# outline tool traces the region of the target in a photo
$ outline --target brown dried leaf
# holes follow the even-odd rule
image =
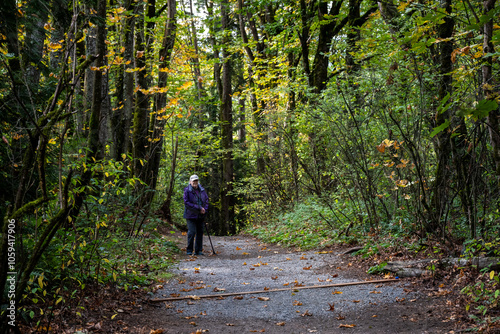
[[[151,329],[150,334],[160,334],[164,333],[164,330],[162,329],[158,329],[156,330],[152,330]]]
[[[340,327],[338,328],[352,328],[357,326],[353,324],[342,324],[338,326]]]

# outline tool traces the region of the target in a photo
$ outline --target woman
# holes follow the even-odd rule
[[[192,175],[190,178],[189,184],[184,190],[184,202],[185,206],[184,217],[186,219],[188,228],[187,255],[193,255],[193,243],[195,255],[205,255],[202,253],[203,243],[203,223],[207,213],[209,200],[208,195],[204,188],[199,183],[199,179],[197,175]]]

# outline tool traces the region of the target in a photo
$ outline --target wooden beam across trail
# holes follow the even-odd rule
[[[383,280],[363,281],[354,282],[331,284],[322,285],[306,286],[301,286],[286,288],[273,289],[267,290],[247,291],[243,292],[221,293],[209,295],[189,295],[177,297],[154,299],[149,300],[152,302],[175,301],[180,300],[191,299],[196,300],[204,298],[212,298],[232,296],[252,294],[266,293],[282,291],[292,291],[304,289],[326,288],[331,287],[338,287],[356,285],[368,284],[383,283],[387,283],[391,282],[398,281],[398,279],[387,279]]]

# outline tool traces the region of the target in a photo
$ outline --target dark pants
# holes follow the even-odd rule
[[[194,248],[195,253],[202,253],[203,243],[203,219],[186,219],[188,228],[187,238],[188,236],[187,252],[193,252],[193,243],[195,247]]]

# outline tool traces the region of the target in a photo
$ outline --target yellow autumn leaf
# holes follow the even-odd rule
[[[495,271],[491,271],[490,274],[490,278],[492,281],[495,275]]]

